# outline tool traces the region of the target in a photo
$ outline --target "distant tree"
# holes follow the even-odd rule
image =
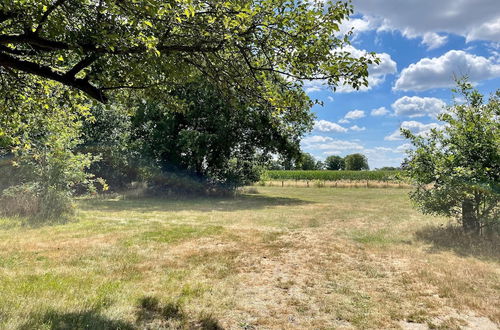
[[[318,160],[316,163],[316,170],[324,170],[325,168],[325,163],[322,161]]]
[[[380,168],[377,170],[386,171],[395,171],[401,169],[397,167],[387,166],[385,166]]]
[[[325,166],[327,170],[344,170],[345,168],[345,162],[343,157],[335,155],[330,155],[332,156],[328,156],[325,161]]]
[[[466,101],[454,104],[438,117],[446,123],[440,130],[434,129],[426,136],[418,136],[407,130],[401,130],[416,148],[410,151],[403,167],[417,188],[409,195],[424,213],[456,217],[466,231],[480,233],[483,228],[493,228],[500,229],[500,111],[500,89],[490,99],[488,103],[484,103],[483,96],[464,79],[457,81],[458,89],[453,91]]]
[[[311,154],[307,153],[302,153],[300,158],[297,164],[296,168],[302,170],[316,170],[317,168],[316,166],[317,164],[315,159]]]
[[[345,169],[348,170],[352,170],[356,171],[363,170],[369,170],[368,160],[367,160],[366,156],[363,155],[359,153],[354,153],[356,154],[351,154],[346,156],[345,159]]]

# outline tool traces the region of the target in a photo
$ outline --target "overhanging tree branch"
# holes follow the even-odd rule
[[[34,63],[20,60],[8,55],[0,53],[0,66],[7,68],[18,70],[56,81],[68,86],[70,86],[79,89],[100,102],[106,103],[108,99],[100,89],[92,85],[85,79],[80,79],[66,74],[62,74],[55,71],[48,67]]]

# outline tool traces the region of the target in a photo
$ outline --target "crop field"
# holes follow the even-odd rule
[[[270,170],[265,172],[264,176],[264,180],[268,179],[271,180],[311,180],[334,181],[365,181],[369,180],[374,181],[396,181],[400,180],[400,171],[344,171],[316,170]]]
[[[120,196],[79,199],[75,221],[38,227],[24,224],[22,219],[0,218],[0,329],[351,329],[355,328],[452,329],[467,326],[478,329],[497,329],[500,323],[500,248],[497,237],[479,240],[464,236],[448,224],[447,219],[422,215],[412,208],[405,189],[380,189],[350,188],[336,189],[277,187],[247,187],[237,197],[219,198],[166,199],[124,198]]]

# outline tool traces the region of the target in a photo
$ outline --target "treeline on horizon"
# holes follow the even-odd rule
[[[270,160],[267,166],[267,170],[288,170],[286,171],[295,170],[303,170],[308,171],[319,170],[342,171],[365,171],[370,170],[367,157],[360,153],[349,154],[344,157],[337,155],[331,155],[326,158],[325,161],[316,160],[311,154],[305,152],[301,152],[298,157],[293,160],[291,159],[276,159]],[[396,167],[386,166],[381,168],[377,168],[374,170],[391,171],[401,170],[401,167]]]

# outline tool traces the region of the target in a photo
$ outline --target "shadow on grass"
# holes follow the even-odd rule
[[[38,317],[32,320],[19,329],[25,330],[39,328],[42,324],[45,329],[57,330],[84,329],[90,329],[109,330],[114,329],[127,330],[138,329],[133,324],[118,320],[111,320],[101,315],[97,311],[91,310],[87,311],[63,313],[55,311],[50,311],[38,318]]]
[[[173,303],[161,304],[157,298],[148,296],[140,299],[137,308],[135,322],[128,322],[120,320],[113,320],[106,317],[101,314],[96,310],[63,313],[55,311],[50,311],[40,316],[36,316],[18,329],[24,330],[41,328],[55,330],[85,329],[108,330],[165,329],[189,329],[212,330],[222,330],[223,328],[216,319],[211,316],[202,315],[202,316],[193,320],[184,312],[179,304]]]
[[[178,199],[160,198],[109,199],[81,199],[78,203],[80,209],[85,210],[118,211],[152,212],[157,211],[172,212],[179,211],[197,211],[201,212],[220,211],[225,211],[230,212],[235,211],[264,209],[269,207],[280,206],[305,205],[313,202],[294,198],[278,197],[255,195],[239,195],[235,197],[198,197]]]
[[[158,328],[175,328],[190,329],[213,330],[222,330],[223,328],[216,319],[209,315],[203,315],[195,320],[190,320],[188,316],[184,312],[178,303],[170,302],[162,305],[156,297],[147,296],[140,299],[136,315],[137,317],[137,323],[143,328],[151,329]]]
[[[486,236],[481,236],[471,235],[464,232],[461,227],[455,226],[446,226],[442,227],[428,226],[416,232],[415,237],[420,240],[432,244],[431,251],[452,251],[458,255],[463,256],[470,256],[493,261],[500,262],[500,235]]]

